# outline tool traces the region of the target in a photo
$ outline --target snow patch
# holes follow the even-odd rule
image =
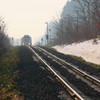
[[[75,44],[75,43],[68,45],[63,45],[59,46],[59,45],[52,47],[55,49],[59,52],[66,54],[69,54],[81,57],[85,60],[89,62],[96,63],[94,64],[99,64],[100,66],[100,41],[98,38],[97,40],[98,44],[93,44],[93,40],[89,40],[89,41],[82,42]]]

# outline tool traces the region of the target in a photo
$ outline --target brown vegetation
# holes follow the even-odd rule
[[[60,20],[58,21],[59,20],[55,20],[55,26],[57,30],[54,35],[54,36],[56,35],[55,41],[54,41],[55,43],[53,44],[66,44],[70,43],[83,41],[96,38],[96,37],[100,35],[100,26],[99,28],[100,24],[100,0],[72,0],[66,4],[60,17],[61,18],[56,18]],[[70,8],[71,5],[73,10],[71,13],[70,10],[71,6]],[[69,15],[68,13],[69,11]]]

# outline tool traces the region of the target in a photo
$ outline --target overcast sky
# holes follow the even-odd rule
[[[48,22],[54,18],[52,17],[56,17],[58,12],[61,12],[64,5],[66,4],[67,0],[0,0],[0,16],[4,17],[4,20],[7,25],[8,30],[7,33],[10,37],[13,37],[17,39],[22,37],[23,35],[27,34],[31,36],[33,40],[33,42],[34,42],[45,33],[45,30],[46,26],[45,22]]]

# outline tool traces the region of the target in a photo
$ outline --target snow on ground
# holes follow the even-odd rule
[[[70,45],[66,45],[56,46],[52,47],[54,48],[59,52],[66,54],[69,54],[81,57],[85,60],[89,62],[96,63],[94,64],[99,64],[100,66],[100,40],[97,40],[98,44],[93,44],[93,40],[88,40],[90,41],[87,41],[75,44],[76,43],[74,43]]]

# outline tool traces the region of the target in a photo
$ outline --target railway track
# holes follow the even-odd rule
[[[66,82],[60,74],[59,74],[50,66],[36,53],[33,49],[34,48],[32,48],[28,46],[28,47],[34,54],[39,61],[46,65],[47,68],[56,78],[64,87],[69,93],[73,100],[87,100],[85,99],[84,98],[79,95],[81,94],[79,94]]]
[[[80,91],[78,91],[77,89],[74,90],[78,91],[78,93],[80,93],[80,95],[83,95],[84,98],[85,98],[85,100],[89,100],[89,98],[87,99],[87,94],[88,96],[91,95],[91,98],[93,97],[94,98],[94,97],[100,98],[100,81],[99,80],[89,75],[90,75],[84,72],[84,71],[79,70],[78,68],[75,68],[75,66],[72,65],[72,64],[66,62],[65,61],[51,54],[52,54],[39,47],[35,47],[36,50],[38,48],[39,51],[45,54],[46,56],[50,57],[50,59],[52,59],[58,63],[60,63],[61,65],[66,66],[68,68],[67,70],[69,70],[70,69],[71,71],[75,72],[77,75],[76,77],[78,76],[78,77],[81,76],[80,79],[82,78],[82,81],[84,81],[83,83],[81,81],[80,84],[76,84],[81,86],[81,84],[85,84],[83,85],[83,88],[87,88],[87,89],[85,89],[86,90],[82,89],[82,86],[81,89],[79,89],[80,87],[77,86],[74,86],[76,87],[83,92],[83,94],[82,93],[80,93]],[[60,72],[60,70],[62,70],[62,68],[61,67],[59,67],[60,69],[59,70],[60,73],[63,74],[63,76],[65,76],[66,77],[66,75],[64,75],[64,73],[66,74],[67,73],[69,72],[64,70],[64,68],[63,68],[63,73],[62,72]],[[87,91],[87,89],[90,91],[90,93],[88,94],[88,92],[86,92]],[[47,58],[45,59],[45,61],[49,62],[47,61]],[[99,100],[99,99],[93,99],[93,100]],[[92,93],[94,94],[94,96],[92,96]],[[85,79],[86,81],[83,80]],[[85,92],[82,91],[84,90]],[[56,66],[58,66],[57,64]],[[57,67],[56,68],[58,70]],[[74,83],[72,83],[73,85]],[[89,83],[88,85],[87,83]],[[84,85],[86,85],[85,87]],[[85,94],[84,96],[83,94]],[[69,76],[69,77],[71,77]],[[84,82],[86,82],[84,83]],[[95,90],[97,90],[95,91]],[[97,92],[97,91],[99,91]],[[91,93],[91,92],[93,92]],[[55,66],[55,65],[54,65]],[[54,68],[55,69],[55,68]],[[66,69],[66,68],[65,68]],[[68,77],[67,77],[68,78]],[[74,81],[73,81],[74,82]],[[78,81],[77,81],[78,82]],[[88,88],[87,87],[88,87]],[[91,88],[92,88],[92,89]],[[90,100],[91,100],[91,99]]]
[[[79,75],[83,77],[87,80],[89,81],[100,89],[100,80],[97,79],[83,71],[77,68],[73,65],[61,59],[54,55],[39,47],[35,47],[37,48],[49,56],[53,59],[59,62],[65,66],[66,66],[73,71]]]

